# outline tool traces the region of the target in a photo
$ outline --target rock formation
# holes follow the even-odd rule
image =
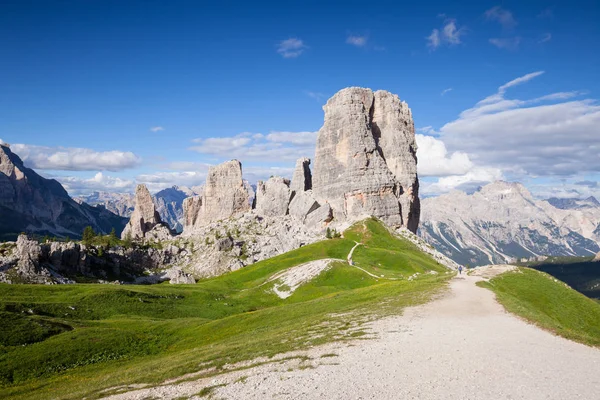
[[[339,220],[353,220],[372,215],[378,217],[392,227],[405,227],[416,233],[419,221],[420,207],[418,195],[419,185],[416,170],[416,147],[413,121],[409,107],[396,96],[384,91],[375,92],[362,88],[346,88],[334,95],[324,107],[325,115],[324,125],[318,133],[314,172],[312,178],[313,192],[318,202],[328,202],[333,210],[334,217]]]
[[[128,238],[136,240],[150,239],[157,240],[162,240],[170,238],[169,230],[162,222],[159,214],[156,209],[153,199],[145,185],[141,184],[136,187],[135,200],[135,208],[128,223],[123,231],[121,236],[123,239]]]
[[[5,144],[0,144],[0,234],[3,239],[16,239],[20,232],[34,233],[41,236],[48,235],[63,237],[80,237],[85,226],[92,226],[96,232],[107,234],[114,228],[117,233],[121,232],[126,223],[126,219],[109,212],[103,207],[93,207],[87,204],[80,204],[73,200],[58,181],[41,177],[35,171],[24,166],[23,161]]]
[[[250,209],[249,198],[249,193],[245,186],[242,177],[242,170],[241,163],[237,160],[232,160],[213,167],[209,168],[206,184],[204,188],[204,193],[200,196],[188,198],[184,201],[184,230],[194,229],[216,221],[226,219],[238,213],[242,213]]]
[[[310,169],[310,162],[311,162],[309,158],[301,158],[297,160],[295,168],[291,182],[290,189],[295,192],[307,191],[312,189],[312,177]]]
[[[592,261],[599,262],[600,262],[600,250],[596,255]]]
[[[291,196],[290,181],[287,179],[279,177],[271,177],[266,182],[258,181],[257,186],[254,207],[259,215],[274,216],[283,216],[287,214]]]

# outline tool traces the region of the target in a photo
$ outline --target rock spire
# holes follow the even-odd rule
[[[327,201],[333,210],[334,218],[341,220],[353,220],[372,215],[378,217],[392,227],[405,227],[415,233],[418,227],[420,210],[418,191],[416,147],[413,121],[410,109],[397,96],[385,91],[374,92],[370,89],[353,87],[341,90],[330,99],[324,107],[325,117],[324,124],[318,134],[314,170],[312,181],[314,195],[319,202]]]

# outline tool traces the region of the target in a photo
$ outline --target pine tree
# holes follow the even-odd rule
[[[96,236],[95,232],[91,226],[86,226],[83,232],[82,238],[82,242],[87,246],[90,246]]]

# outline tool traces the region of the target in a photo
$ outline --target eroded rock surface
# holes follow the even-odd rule
[[[210,168],[208,174],[206,184],[204,188],[204,193],[200,196],[189,198],[184,201],[184,230],[190,231],[209,224],[213,222],[226,219],[236,214],[250,210],[249,197],[249,193],[242,178],[242,168],[241,163],[237,160],[232,160]]]
[[[297,160],[290,187],[291,190],[297,192],[307,191],[312,189],[312,176],[310,168],[311,159],[307,158],[301,158]]]
[[[168,229],[163,225],[159,214],[156,209],[152,196],[145,185],[141,184],[136,187],[135,202],[135,208],[128,223],[123,231],[121,236],[123,239],[128,238],[138,240],[146,238],[148,232],[155,230],[154,234],[161,240],[168,238],[169,235],[164,235],[165,229],[168,233]]]
[[[355,220],[372,215],[379,218],[392,227],[405,227],[415,233],[418,227],[420,210],[418,195],[418,180],[416,170],[416,146],[412,116],[407,104],[400,101],[397,96],[387,92],[354,87],[341,90],[324,105],[325,121],[318,134],[314,170],[312,177],[313,191],[317,200],[321,203],[328,202],[333,210],[334,217],[339,220]]]
[[[281,177],[271,177],[265,182],[258,180],[255,201],[255,208],[258,214],[268,216],[283,216],[287,214],[289,202],[291,197],[290,182],[289,180]]]

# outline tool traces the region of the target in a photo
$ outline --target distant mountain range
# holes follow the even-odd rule
[[[518,183],[497,182],[487,185],[471,195],[456,191],[439,197],[423,199],[419,235],[443,253],[461,264],[478,265],[510,262],[517,258],[527,258],[547,256],[584,256],[596,254],[600,249],[600,203],[593,197],[584,200],[572,199],[562,199],[536,200],[524,186]]]
[[[94,207],[88,204],[75,202],[57,180],[43,178],[34,171],[24,166],[22,160],[5,145],[0,145],[0,240],[14,240],[21,231],[42,236],[46,235],[64,237],[80,237],[85,227],[90,225],[98,232],[108,234],[113,228],[119,235],[128,220],[115,214],[102,207]]]

